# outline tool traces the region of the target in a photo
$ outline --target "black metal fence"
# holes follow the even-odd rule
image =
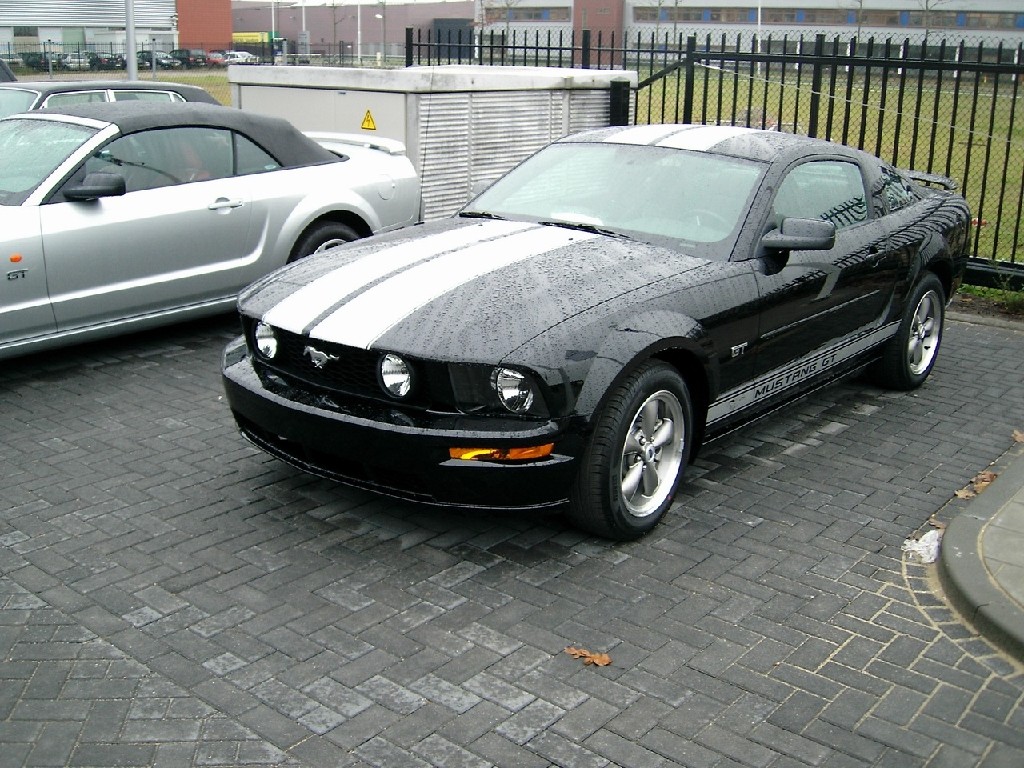
[[[590,34],[512,35],[493,33],[438,38],[409,29],[406,36],[406,64],[462,63],[629,69],[637,72],[638,86],[632,91],[631,118],[634,123],[692,122],[743,125],[809,134],[865,149],[899,166],[949,176],[958,183],[976,218],[971,252],[977,260],[1024,266],[1024,113],[1016,105],[1024,77],[1023,49],[936,41],[932,44],[815,37],[693,36],[648,34],[620,40]],[[1018,279],[1015,272],[974,269],[971,282],[999,283]]]

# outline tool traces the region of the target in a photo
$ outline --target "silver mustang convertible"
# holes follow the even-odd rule
[[[318,134],[315,141],[285,121],[216,105],[127,102],[84,105],[22,114],[0,119],[0,230],[3,241],[3,277],[0,281],[0,358],[218,312],[233,308],[239,289],[277,267],[336,244],[417,222],[420,211],[420,186],[402,145],[336,134]]]

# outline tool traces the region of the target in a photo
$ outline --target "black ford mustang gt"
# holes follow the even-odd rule
[[[654,125],[593,131],[556,141],[500,179],[454,217],[354,243],[291,265],[248,287],[239,298],[244,335],[225,350],[223,381],[241,433],[266,451],[309,472],[394,495],[437,504],[505,509],[567,504],[575,524],[600,536],[630,540],[652,529],[668,509],[684,470],[701,441],[831,378],[869,365],[881,384],[905,390],[921,385],[937,360],[946,303],[963,279],[970,215],[964,199],[864,153],[807,137],[734,127]]]

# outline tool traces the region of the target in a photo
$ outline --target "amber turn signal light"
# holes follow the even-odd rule
[[[550,443],[537,446],[516,447],[508,448],[449,448],[450,457],[454,459],[471,460],[524,460],[542,458],[550,455],[553,450],[554,444]]]

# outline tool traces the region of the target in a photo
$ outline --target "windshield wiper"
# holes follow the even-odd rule
[[[475,211],[471,210],[467,211],[463,210],[458,213],[458,217],[473,218],[480,218],[498,220],[507,220],[503,216],[493,213],[485,211]]]
[[[621,239],[630,240],[635,239],[621,232],[609,229],[592,224],[580,222],[574,222],[558,220],[543,220],[536,223],[545,226],[555,226],[563,228],[575,230]]]

